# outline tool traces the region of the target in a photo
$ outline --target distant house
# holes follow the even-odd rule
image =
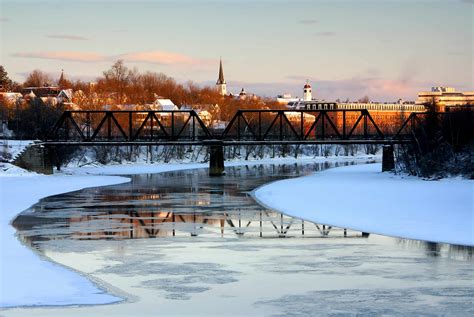
[[[57,96],[57,98],[61,100],[63,102],[71,102],[73,97],[73,90],[71,89],[62,89]]]
[[[0,92],[0,100],[1,100],[7,104],[7,105],[14,104],[18,101],[22,99],[22,94],[15,92]]]
[[[153,102],[152,109],[152,110],[159,111],[176,111],[180,109],[169,99],[159,98],[158,98]]]

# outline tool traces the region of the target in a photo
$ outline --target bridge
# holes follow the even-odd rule
[[[65,111],[53,127],[47,139],[42,143],[46,146],[79,146],[176,145],[202,145],[210,147],[210,174],[215,175],[222,174],[224,167],[223,147],[231,145],[313,144],[376,144],[387,145],[387,155],[392,155],[389,165],[393,163],[393,145],[413,142],[412,134],[423,113],[412,113],[407,118],[400,117],[400,122],[390,126],[382,126],[383,122],[377,123],[367,110],[238,110],[224,128],[212,127],[210,120],[199,116],[195,110],[163,111],[103,111],[95,110]]]

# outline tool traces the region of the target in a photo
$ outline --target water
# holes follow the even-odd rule
[[[330,167],[330,163],[315,163],[303,165],[265,165],[234,167],[227,168],[226,177],[209,177],[205,169],[172,172],[157,174],[134,175],[131,183],[101,188],[86,189],[81,191],[46,198],[23,213],[13,223],[23,240],[33,245],[37,242],[53,239],[124,239],[151,238],[173,236],[200,236],[211,237],[216,236],[227,237],[236,235],[244,238],[261,237],[267,238],[278,237],[318,237],[337,236],[356,237],[362,234],[339,228],[308,222],[267,209],[257,204],[250,194],[252,190],[261,185],[280,179],[302,175]]]
[[[474,315],[473,248],[385,237],[376,235],[364,236],[359,232],[303,221],[262,207],[253,200],[249,193],[258,186],[275,180],[302,175],[333,166],[329,164],[315,163],[302,165],[262,165],[227,168],[225,177],[209,178],[206,170],[192,170],[149,175],[135,175],[131,183],[99,188],[94,188],[46,198],[14,220],[20,239],[50,259],[86,274],[112,293],[128,298],[125,302],[114,305],[52,309],[46,308],[30,309],[20,308],[7,311],[7,315],[75,316],[88,315],[244,315],[299,316],[360,314],[365,315]]]

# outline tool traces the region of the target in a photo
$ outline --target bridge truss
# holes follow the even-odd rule
[[[112,146],[131,145],[204,145],[218,143],[224,145],[308,144],[392,144],[412,142],[411,136],[416,125],[420,123],[419,116],[424,113],[413,113],[407,118],[400,118],[399,122],[388,127],[376,122],[367,110],[238,110],[224,129],[213,128],[211,122],[205,122],[194,110],[168,111],[65,111],[54,126],[45,143],[49,145],[108,145]]]

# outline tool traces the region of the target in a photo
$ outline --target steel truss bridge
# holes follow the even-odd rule
[[[384,147],[382,161],[382,171],[394,169],[393,145],[414,142],[414,130],[421,122],[420,117],[425,113],[411,113],[408,118],[400,116],[399,123],[388,126],[380,126],[384,122],[377,123],[367,110],[238,110],[225,127],[220,129],[207,125],[195,110],[165,111],[92,111],[65,111],[54,126],[48,138],[43,143],[46,147],[67,146],[108,146],[201,145],[209,147],[209,175],[220,175],[224,174],[224,147],[232,145],[291,145],[314,144],[374,144],[389,145]]]
[[[398,144],[412,142],[412,133],[424,113],[411,113],[408,118],[400,118],[400,122],[389,127],[384,127],[377,123],[367,110],[238,110],[223,130],[210,127],[194,110],[166,111],[85,111],[65,111],[54,126],[44,144],[54,146],[83,146],[102,145],[113,146],[136,145],[206,145],[219,144],[223,146],[232,145],[309,144]]]

